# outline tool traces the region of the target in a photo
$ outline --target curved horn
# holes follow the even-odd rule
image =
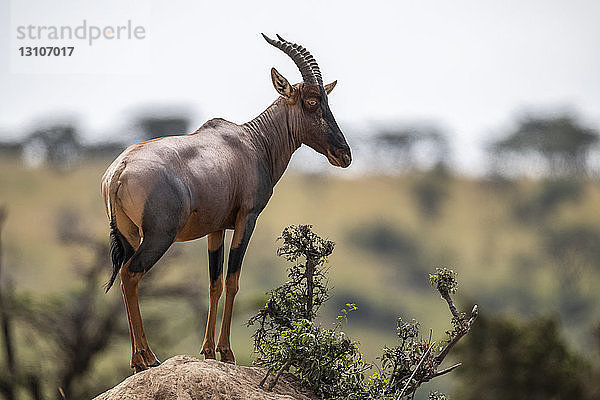
[[[303,79],[303,82],[308,85],[323,84],[318,80],[310,61],[306,59],[302,52],[298,48],[299,46],[286,41],[276,40],[271,39],[261,32],[262,35],[268,43],[281,50],[292,59],[299,69]],[[313,63],[316,64],[311,56]],[[306,53],[311,54],[306,51]],[[320,71],[319,76],[320,78]]]
[[[318,64],[314,58],[307,49],[302,46],[295,43],[290,42],[283,38],[278,34],[276,34],[277,38],[281,41],[289,44],[295,49],[299,51],[300,53],[310,66],[317,81],[320,86],[323,86],[322,76]]]

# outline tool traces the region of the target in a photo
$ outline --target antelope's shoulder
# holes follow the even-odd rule
[[[224,150],[228,148],[239,148],[242,143],[246,141],[245,134],[243,128],[239,125],[221,118],[214,118],[204,123],[197,131],[187,136],[190,139],[199,144],[206,144],[210,143],[221,150]]]
[[[209,130],[222,130],[235,129],[238,125],[232,122],[226,120],[222,118],[212,118],[204,123],[203,125],[190,135],[197,135]]]

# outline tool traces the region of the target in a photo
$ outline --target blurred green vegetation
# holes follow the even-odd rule
[[[558,324],[554,319],[546,317],[537,317],[526,321],[504,317],[485,317],[477,322],[477,327],[457,348],[458,356],[463,362],[463,368],[457,369],[461,383],[456,395],[462,399],[526,399],[530,400],[555,398],[560,399],[597,399],[600,395],[600,373],[598,367],[566,345],[560,334]],[[593,356],[597,357],[599,348],[595,348]]]
[[[435,168],[427,172],[414,171],[400,176],[366,176],[348,179],[317,175],[286,174],[275,190],[275,194],[260,217],[243,266],[232,329],[232,345],[240,365],[252,363],[252,331],[243,324],[264,303],[265,293],[285,280],[285,267],[276,255],[278,235],[286,225],[311,223],[316,231],[336,242],[336,253],[331,257],[329,273],[332,299],[322,312],[321,323],[331,327],[339,310],[347,303],[356,303],[359,309],[351,314],[347,334],[358,340],[367,360],[373,360],[394,337],[397,317],[418,319],[422,325],[441,332],[451,323],[441,299],[431,295],[426,273],[435,265],[450,265],[460,274],[464,303],[478,303],[481,316],[508,315],[524,319],[545,316],[556,321],[556,335],[565,340],[567,349],[588,364],[598,337],[594,333],[600,321],[600,212],[600,181],[554,178],[550,179],[463,178]],[[108,226],[100,193],[100,179],[110,159],[93,159],[67,170],[25,168],[17,158],[0,158],[0,202],[7,205],[8,215],[3,231],[2,281],[11,280],[17,298],[28,298],[38,307],[48,307],[48,313],[80,292],[97,291],[93,300],[102,316],[107,307],[121,303],[119,288],[102,295],[103,275],[98,275],[97,285],[89,288],[82,274],[98,262],[95,247],[63,237],[71,229],[94,243],[108,243]],[[202,240],[175,245],[142,282],[140,287],[176,287],[183,282],[198,289],[199,303],[191,307],[189,299],[148,294],[140,301],[150,343],[161,360],[180,353],[198,355],[203,340],[208,278],[206,242]],[[92,395],[117,383],[129,374],[130,348],[124,307],[114,306],[115,333],[103,351],[90,361],[88,373],[73,388],[78,393]],[[46,342],[39,326],[19,319],[14,325],[16,348],[23,369],[41,369],[45,377],[55,376],[54,368],[63,362],[64,349],[54,348],[49,337]],[[47,398],[54,398],[58,390],[53,380],[40,382]],[[446,377],[441,390],[452,393],[453,381]],[[5,355],[1,352],[0,364],[4,369]],[[110,273],[106,252],[106,274]]]

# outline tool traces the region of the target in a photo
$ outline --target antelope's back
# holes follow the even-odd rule
[[[145,207],[152,207],[148,202],[157,185],[168,185],[173,192],[172,196],[182,199],[185,224],[183,236],[178,240],[190,240],[216,230],[230,228],[234,222],[237,209],[253,207],[256,189],[258,182],[256,151],[253,145],[240,126],[221,119],[215,119],[207,122],[193,134],[160,138],[132,145],[116,158],[106,172],[103,178],[102,189],[108,213],[108,202],[112,195],[116,200],[112,207],[119,207],[137,226],[141,226]]]

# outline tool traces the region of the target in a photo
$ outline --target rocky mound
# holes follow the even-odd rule
[[[210,399],[245,400],[257,399],[316,400],[315,396],[300,387],[299,382],[291,375],[282,375],[271,393],[258,386],[265,373],[263,368],[232,365],[213,360],[201,360],[188,356],[180,355],[169,359],[159,366],[129,377],[118,385],[95,398],[95,400],[122,399],[155,399],[159,400],[182,399],[199,400]]]

